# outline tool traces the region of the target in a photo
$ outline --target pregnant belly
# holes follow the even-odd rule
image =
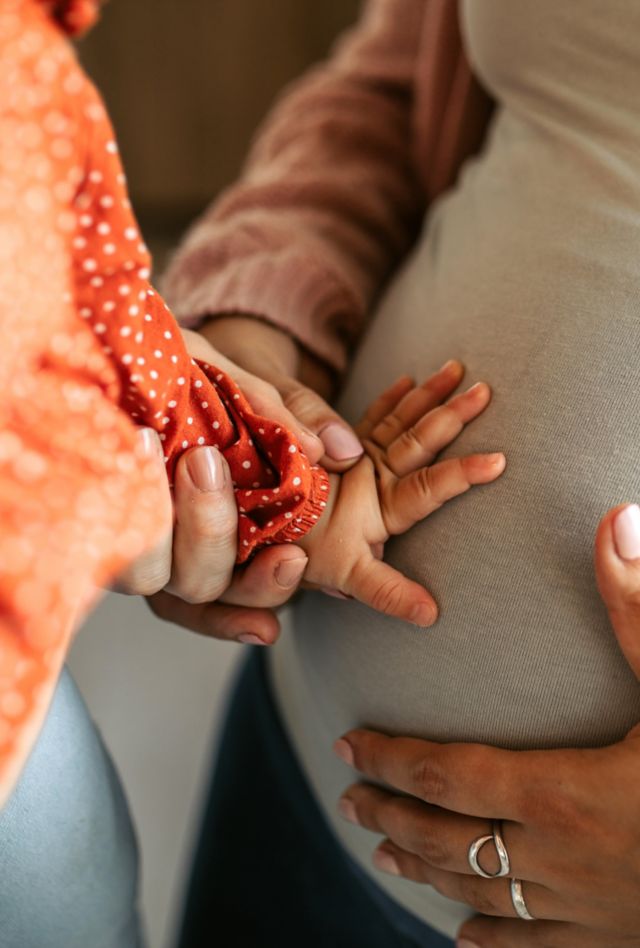
[[[494,401],[484,416],[467,430],[449,453],[504,449],[509,469],[497,484],[475,490],[451,503],[403,537],[388,543],[387,559],[434,592],[442,611],[436,627],[422,631],[375,614],[354,603],[306,595],[294,611],[294,637],[277,684],[284,690],[292,673],[305,684],[306,710],[329,737],[357,724],[442,740],[479,740],[521,748],[602,743],[618,738],[640,718],[640,689],[618,650],[596,590],[592,564],[593,540],[598,519],[614,503],[640,498],[639,269],[637,253],[637,221],[622,220],[604,199],[597,205],[574,184],[569,205],[562,186],[541,195],[533,186],[524,196],[515,170],[484,160],[469,171],[460,189],[437,206],[417,249],[383,301],[357,357],[341,408],[353,419],[381,387],[408,370],[421,379],[453,355],[468,365],[467,384],[485,378],[494,388]]]

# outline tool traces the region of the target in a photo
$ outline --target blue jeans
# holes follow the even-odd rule
[[[0,945],[4,948],[142,948],[137,903],[138,868],[136,843],[127,805],[116,772],[69,672],[64,670],[43,729],[14,792],[0,814]]]
[[[286,738],[269,691],[263,652],[254,648],[236,683],[218,753],[202,826],[183,921],[180,948],[323,948],[451,948],[453,942],[437,933],[395,903],[351,861],[330,830],[316,804]]]

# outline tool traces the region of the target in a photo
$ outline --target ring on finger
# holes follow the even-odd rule
[[[491,824],[491,833],[477,838],[470,844],[468,852],[468,860],[470,867],[475,874],[487,879],[500,878],[510,874],[510,861],[507,849],[503,838],[501,821],[493,820]],[[478,859],[480,851],[489,840],[493,842],[499,862],[499,869],[493,873],[486,872],[480,865]]]
[[[510,881],[510,891],[513,907],[518,917],[523,920],[531,921],[535,920],[528,910],[524,897],[522,881],[517,879],[512,878]]]

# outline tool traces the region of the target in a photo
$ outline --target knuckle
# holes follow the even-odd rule
[[[421,467],[415,474],[415,479],[414,481],[416,489],[420,496],[426,498],[431,498],[434,492],[433,485],[433,477],[431,468],[427,467]]]
[[[445,869],[451,862],[451,850],[444,840],[435,833],[432,827],[427,827],[423,832],[419,847],[419,854],[422,859],[434,868]]]
[[[391,412],[378,423],[372,433],[372,437],[379,441],[385,442],[390,439],[394,438],[402,427],[402,422],[395,412]]]
[[[390,579],[384,582],[378,587],[373,596],[372,603],[373,608],[377,611],[387,614],[395,612],[401,600],[401,584],[400,580]]]
[[[154,563],[146,565],[139,565],[131,570],[124,581],[120,585],[128,594],[146,597],[152,596],[163,589],[167,584],[170,578],[170,566],[166,563]]]
[[[482,915],[494,915],[499,914],[498,908],[493,891],[493,886],[486,884],[487,880],[481,880],[474,877],[465,875],[460,877],[460,893],[462,900],[473,908]]]
[[[191,540],[198,545],[209,545],[214,544],[227,545],[231,538],[235,536],[237,529],[237,512],[226,505],[218,507],[208,504],[206,496],[192,505],[191,516],[187,527]]]
[[[422,451],[422,442],[418,430],[413,426],[403,430],[400,440],[402,448],[407,451],[413,452],[417,449]]]
[[[428,802],[435,803],[445,798],[448,786],[448,780],[441,766],[430,757],[422,757],[415,766],[414,783],[417,788],[419,796]]]
[[[297,385],[288,389],[284,395],[283,400],[285,407],[297,418],[308,417],[315,407],[318,400],[316,396],[308,389],[301,385]]]
[[[171,593],[190,605],[202,605],[216,599],[226,587],[225,581],[214,584],[210,579],[204,580],[200,577],[192,577],[177,573],[171,580],[169,586]]]

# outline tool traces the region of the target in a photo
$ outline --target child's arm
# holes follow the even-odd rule
[[[317,527],[300,542],[310,557],[305,577],[309,583],[355,598],[383,612],[422,626],[431,625],[437,617],[437,607],[429,592],[382,561],[383,545],[390,536],[400,534],[473,485],[491,482],[503,472],[506,463],[503,454],[477,454],[433,463],[437,455],[457,437],[464,427],[487,407],[491,396],[488,386],[480,383],[445,402],[460,381],[463,367],[452,361],[418,388],[407,378],[402,378],[372,405],[358,429],[367,455],[342,477],[332,475],[332,496],[326,513]]]

